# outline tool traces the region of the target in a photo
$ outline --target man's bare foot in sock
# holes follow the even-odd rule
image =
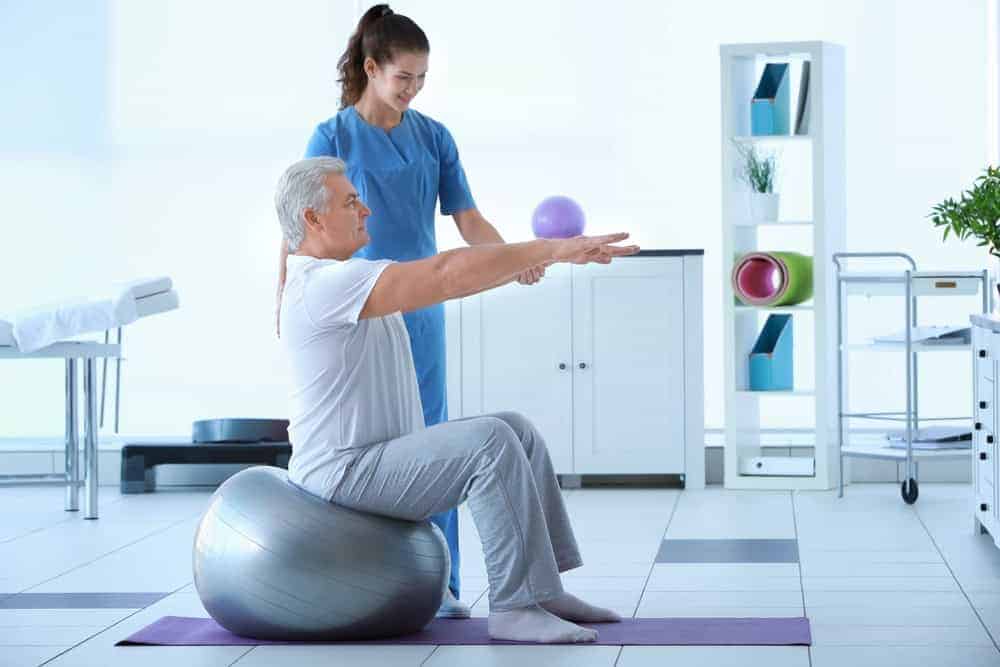
[[[591,605],[569,593],[564,592],[555,598],[540,603],[541,607],[551,613],[563,619],[578,623],[589,623],[620,622],[622,619],[620,615],[612,610]]]
[[[549,612],[537,605],[512,610],[491,612],[488,618],[488,633],[493,639],[543,643],[575,643],[594,642],[597,638],[597,631],[576,625]]]

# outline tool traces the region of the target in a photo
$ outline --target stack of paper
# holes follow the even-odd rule
[[[913,432],[913,449],[926,450],[957,449],[969,449],[971,445],[972,433],[970,429],[966,427],[933,426],[919,429]],[[889,447],[906,449],[906,430],[888,432],[886,436],[889,441]]]

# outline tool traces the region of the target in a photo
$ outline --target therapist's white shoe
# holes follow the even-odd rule
[[[442,603],[436,614],[437,619],[438,618],[467,619],[471,617],[471,611],[470,607],[461,601],[455,598],[450,589],[446,589]]]

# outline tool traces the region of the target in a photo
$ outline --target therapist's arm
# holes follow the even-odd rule
[[[481,213],[476,207],[457,212],[452,216],[463,239],[471,246],[486,244],[504,243],[504,240],[496,229]],[[545,270],[544,266],[530,268],[517,276],[517,280],[522,284],[528,285],[536,283],[544,276]]]
[[[614,257],[636,254],[638,247],[612,245],[627,238],[628,234],[620,234],[590,237],[582,236],[569,239],[547,239],[511,244],[486,244],[447,251],[422,260],[390,264],[384,269],[371,292],[360,314],[361,319],[384,316],[397,312],[410,312],[452,299],[468,296],[505,283],[531,268],[559,262],[582,264],[591,263],[609,264]]]
[[[284,284],[286,280],[288,251],[287,240],[282,240],[281,246],[279,254],[280,258],[277,290],[276,297],[276,313],[275,317],[276,325],[276,333],[280,338],[280,310]]]

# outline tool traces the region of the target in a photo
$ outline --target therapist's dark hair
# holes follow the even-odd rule
[[[387,4],[378,4],[370,8],[361,18],[355,31],[350,38],[346,49],[338,62],[339,77],[338,82],[342,85],[341,109],[354,105],[360,98],[367,85],[367,76],[363,68],[365,57],[371,57],[379,66],[391,61],[397,53],[430,53],[429,41],[422,29],[408,17],[394,13]]]

